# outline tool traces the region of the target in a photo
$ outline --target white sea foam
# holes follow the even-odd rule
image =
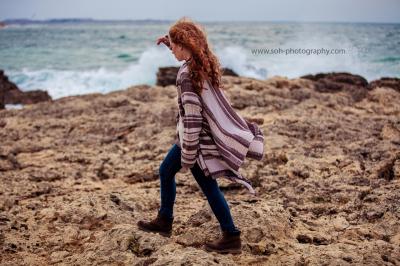
[[[133,63],[126,68],[119,71],[102,68],[93,70],[79,71],[68,71],[45,69],[38,71],[32,71],[24,68],[21,72],[13,72],[7,73],[12,81],[13,81],[23,90],[43,89],[47,90],[53,99],[71,95],[76,95],[96,92],[105,93],[116,90],[123,89],[133,85],[142,84],[155,84],[156,74],[160,66],[180,65],[172,56],[167,48],[158,48],[150,48],[143,52],[137,63]]]
[[[23,109],[24,107],[24,105],[22,104],[5,104],[5,109]]]
[[[229,46],[221,49],[217,49],[216,52],[222,66],[230,68],[234,71],[241,76],[251,77],[261,79],[265,79],[267,76],[267,70],[256,62],[250,63],[248,55],[250,51],[247,51],[243,48],[239,46]]]

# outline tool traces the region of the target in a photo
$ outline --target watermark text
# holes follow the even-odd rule
[[[279,54],[290,55],[327,55],[346,54],[346,49],[340,48],[328,48],[330,49],[324,48],[254,48],[256,49],[251,49],[251,53],[254,55],[275,55]]]

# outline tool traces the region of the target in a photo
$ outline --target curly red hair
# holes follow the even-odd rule
[[[181,45],[190,51],[193,59],[188,61],[188,65],[190,76],[195,90],[200,96],[203,88],[203,80],[209,79],[213,87],[217,89],[223,88],[221,81],[221,70],[219,60],[212,51],[208,42],[206,33],[200,25],[185,17],[183,17],[170,27],[169,31],[169,35],[172,41],[173,42]]]

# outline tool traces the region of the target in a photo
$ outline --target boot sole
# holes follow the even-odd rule
[[[152,233],[156,233],[161,235],[165,237],[171,237],[172,233],[172,231],[170,232],[155,231],[147,229],[147,228],[142,227],[138,225],[138,228],[142,230],[143,231]]]
[[[211,248],[207,246],[205,246],[206,251],[212,252],[216,252],[222,254],[229,254],[227,253],[234,254],[241,254],[242,252],[241,250],[235,249],[231,249],[219,250]]]

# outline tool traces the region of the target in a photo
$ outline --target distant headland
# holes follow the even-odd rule
[[[139,23],[163,23],[172,22],[169,20],[143,19],[139,20],[100,20],[89,18],[68,18],[52,19],[38,20],[26,19],[20,18],[22,19],[8,19],[1,21],[0,22],[0,27],[2,27],[2,25],[10,25],[14,24],[18,25],[31,24],[53,24],[76,23],[109,23],[115,22],[122,23],[120,22]]]

